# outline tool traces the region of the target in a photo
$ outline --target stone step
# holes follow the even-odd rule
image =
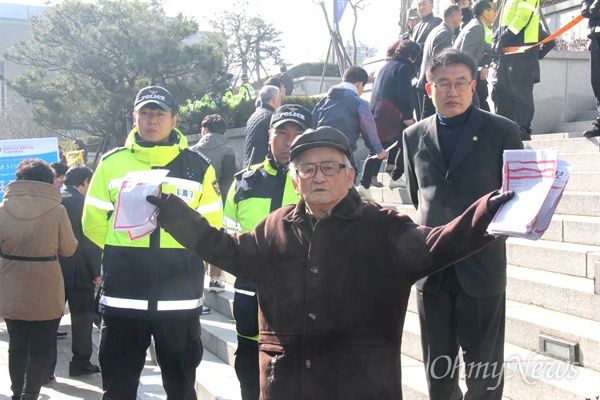
[[[577,132],[581,135],[582,132],[591,128],[592,126],[590,121],[576,121],[574,122],[565,122],[556,124],[552,129],[552,132],[563,133],[563,132],[572,133],[577,133]]]
[[[534,135],[534,140],[530,141],[524,142],[524,147],[527,149],[559,148],[560,154],[567,153],[598,152],[599,147],[598,142],[581,137],[581,132],[579,136],[568,138],[558,137],[562,135],[551,134],[539,135]]]
[[[568,182],[566,188],[567,190],[575,192],[600,192],[600,169],[595,171],[572,171]]]
[[[596,246],[600,246],[600,217],[580,216],[554,214],[552,221],[541,240],[545,240],[572,243]]]
[[[234,368],[220,359],[205,347],[202,361],[196,371],[196,391],[199,400],[241,400],[241,394],[237,377]]]
[[[223,282],[225,285],[225,291],[219,293],[209,292],[208,287],[208,283],[209,279],[205,279],[204,298],[204,304],[213,310],[215,310],[227,317],[233,320],[233,302],[234,296],[233,285],[227,281],[223,280]],[[223,276],[225,273],[223,270]],[[233,276],[228,274],[226,275]]]
[[[555,212],[558,214],[586,216],[592,216],[596,217],[600,216],[600,192],[577,192],[565,190]]]
[[[594,151],[592,152],[568,153],[560,153],[559,158],[564,160],[571,164],[572,172],[583,171],[600,171],[600,151]]]
[[[578,121],[587,121],[591,123],[594,120],[599,116],[599,114],[597,110],[593,110],[589,111],[582,111],[577,113],[576,116],[575,120]]]
[[[234,354],[237,347],[237,336],[235,326],[236,322],[215,310],[212,310],[210,314],[201,316],[201,337],[203,346],[225,363],[233,367],[235,358]]]
[[[535,305],[522,303],[517,301],[506,299],[506,331],[505,342],[536,352],[539,350],[539,335],[544,334],[579,344],[579,360],[582,366],[600,372],[600,321],[588,319],[551,310]],[[420,340],[420,331],[416,298],[417,290],[413,287],[409,301],[404,330],[402,353],[422,361],[422,354]],[[509,292],[507,288],[507,297]]]
[[[525,239],[511,237],[507,239],[507,255],[508,263],[512,265],[540,270],[590,279],[594,279],[594,271],[593,267],[594,261],[600,259],[600,247],[585,245],[544,240],[533,241]]]
[[[535,305],[554,311],[600,322],[600,296],[594,293],[594,283],[593,279],[584,278],[509,265],[507,271],[508,279],[506,293],[507,299],[521,303]]]
[[[571,399],[575,400],[594,399],[600,392],[598,386],[600,379],[600,372],[595,371],[551,358],[538,353],[523,349],[505,342],[505,383],[503,395],[515,400],[526,399]]]
[[[504,397],[512,399],[573,399],[594,398],[598,389],[597,383],[600,378],[600,372],[584,367],[577,366],[539,354],[536,346],[532,351],[509,342],[509,326],[512,322],[509,316],[509,302],[507,302],[507,340],[504,353],[505,363],[505,374]],[[420,330],[417,312],[408,311],[406,315],[402,347],[402,354],[414,360],[413,364],[417,365],[422,362],[422,354],[420,338]],[[539,333],[534,336],[536,341]],[[413,373],[417,376],[416,369]]]
[[[600,371],[600,326],[600,322],[550,310],[534,305],[528,305],[507,299],[506,318],[506,342],[531,351],[539,351],[539,335],[543,334],[562,339],[569,342],[578,343],[579,351],[579,361],[581,366],[596,371]]]

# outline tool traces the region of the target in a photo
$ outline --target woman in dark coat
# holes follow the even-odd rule
[[[400,139],[403,131],[406,127],[414,123],[412,102],[410,94],[412,82],[416,75],[416,71],[413,64],[421,52],[420,46],[412,41],[402,41],[396,47],[390,61],[384,65],[378,74],[374,84],[370,104],[370,109],[374,117],[379,138],[384,148],[387,148]],[[364,165],[361,185],[368,189],[371,184],[371,180],[376,177],[381,165],[381,160],[375,159],[367,159]],[[390,172],[394,167],[393,161],[397,153],[402,148],[401,144],[393,148],[388,154],[388,162],[386,171]]]

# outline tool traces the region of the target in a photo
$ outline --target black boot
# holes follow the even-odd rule
[[[589,130],[584,131],[583,133],[583,137],[588,138],[595,137],[599,137],[600,135],[600,117],[597,117],[595,121],[593,123],[593,127]]]

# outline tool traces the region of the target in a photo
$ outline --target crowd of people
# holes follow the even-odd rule
[[[73,338],[69,377],[102,373],[103,399],[135,399],[148,348],[153,340],[167,398],[196,400],[196,369],[203,358],[199,316],[210,311],[203,305],[204,275],[209,274],[208,291],[223,292],[222,270],[234,274],[234,312],[238,343],[235,366],[243,400],[285,398],[400,399],[402,391],[400,352],[404,318],[412,285],[416,285],[424,364],[430,399],[502,399],[506,272],[505,238],[486,235],[486,229],[498,208],[512,198],[512,192],[500,193],[504,149],[523,149],[523,141],[530,139],[533,111],[533,85],[539,78],[539,60],[549,48],[518,51],[518,47],[537,43],[541,33],[538,16],[539,0],[506,0],[500,14],[491,0],[461,0],[445,9],[443,19],[433,16],[433,0],[421,0],[410,13],[403,34],[387,50],[387,61],[375,78],[370,103],[360,98],[370,77],[362,67],[351,66],[311,111],[298,104],[281,104],[294,88],[284,66],[280,76],[269,79],[256,94],[246,78],[239,91],[256,103],[256,110],[248,119],[242,161],[226,141],[227,122],[215,113],[200,122],[201,140],[191,148],[184,134],[177,129],[177,103],[166,88],[154,85],[140,90],[133,103],[133,127],[124,145],[105,154],[94,172],[86,165],[85,142],[75,141],[79,161],[70,166],[33,159],[22,161],[0,204],[0,313],[9,331],[9,368],[13,399],[37,399],[41,386],[54,378],[58,328],[68,300]],[[157,228],[135,240],[128,231],[114,229],[122,184],[126,177],[155,169],[166,169],[159,194],[145,199],[158,210]],[[405,188],[417,212],[414,223],[408,216],[373,203],[369,187],[382,187],[377,177],[385,156],[392,188]],[[590,20],[593,72],[598,68],[599,1],[583,0],[581,13]],[[361,137],[370,152],[357,187],[359,166],[353,154]],[[99,365],[92,364],[92,329],[101,314]],[[492,94],[496,113],[489,112],[487,80],[495,62],[498,76]],[[464,360],[467,391],[463,395],[455,367],[460,356]],[[585,137],[600,136],[598,119]],[[600,113],[597,76],[591,75]],[[499,29],[492,35],[491,24],[500,17]],[[367,283],[381,276],[375,291]]]

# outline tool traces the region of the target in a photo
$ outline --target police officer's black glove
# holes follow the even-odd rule
[[[488,211],[491,215],[495,215],[499,209],[501,205],[507,202],[512,199],[515,194],[513,190],[509,190],[509,191],[501,193],[494,195],[488,199],[487,207]]]
[[[160,194],[162,195],[159,197],[152,195],[150,195],[146,196],[146,200],[150,203],[156,206],[160,209],[162,209],[162,207],[166,206],[167,200],[168,195],[164,194]]]
[[[499,36],[497,40],[496,40],[492,43],[492,47],[493,51],[497,54],[501,54],[504,47],[508,47],[509,44],[513,41],[516,36],[513,32],[507,28],[503,30],[503,31]]]

